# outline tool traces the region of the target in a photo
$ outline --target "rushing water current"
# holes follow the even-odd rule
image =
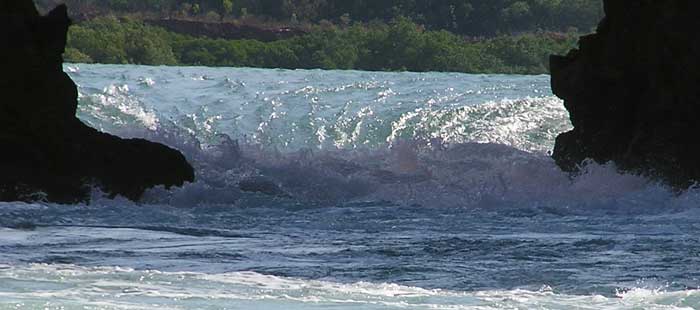
[[[46,203],[0,203],[0,309],[700,309],[700,189],[678,193],[638,176],[618,174],[613,164],[587,164],[577,177],[562,173],[548,156],[557,134],[571,128],[561,101],[551,95],[548,76],[475,75],[443,73],[384,73],[349,71],[305,71],[89,65],[68,65],[64,68],[79,85],[79,117],[94,127],[124,137],[144,137],[180,149],[196,167],[198,181],[176,189],[154,188],[137,204],[118,198],[110,201],[95,189],[91,204],[62,206]]]

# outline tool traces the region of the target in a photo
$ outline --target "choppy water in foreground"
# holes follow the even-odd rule
[[[103,198],[97,190],[90,205],[0,203],[0,309],[700,309],[700,190],[691,190],[679,195],[639,177],[618,174],[612,165],[589,165],[583,174],[572,179],[559,171],[547,155],[558,132],[571,128],[561,102],[551,95],[548,76],[473,75],[434,73],[391,73],[74,65],[65,68],[80,86],[80,117],[91,125],[124,137],[146,137],[181,149],[196,166],[198,181],[181,189],[149,191],[142,204]]]

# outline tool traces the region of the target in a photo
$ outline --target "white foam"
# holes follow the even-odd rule
[[[524,152],[504,145],[476,143],[441,145],[434,139],[429,146],[422,140],[399,141],[383,149],[325,150],[290,152],[278,152],[252,145],[240,145],[226,138],[221,145],[191,151],[188,155],[198,167],[198,182],[172,191],[158,189],[149,193],[149,201],[185,205],[234,203],[244,195],[238,188],[239,182],[257,176],[278,187],[278,191],[298,201],[332,203],[343,203],[355,201],[380,200],[429,206],[485,207],[489,204],[566,206],[583,208],[616,205],[622,208],[650,206],[652,200],[658,209],[677,200],[672,191],[643,177],[619,173],[614,165],[589,163],[580,175],[572,179],[558,168],[547,155]],[[643,201],[636,197],[647,197]]]
[[[384,309],[600,309],[693,309],[700,301],[700,291],[693,290],[668,292],[661,290],[633,289],[614,297],[607,297],[599,295],[571,295],[557,293],[547,288],[537,291],[522,290],[461,292],[425,289],[394,284],[370,283],[339,283],[327,281],[292,279],[247,272],[228,273],[224,274],[174,273],[106,267],[87,268],[68,265],[29,265],[0,267],[0,308],[31,309],[31,305],[48,304],[56,308],[143,309],[151,307],[166,307],[170,309],[218,309],[222,307],[269,309],[309,308],[314,309],[357,309],[361,308]],[[32,286],[32,290],[17,289],[20,283]]]
[[[86,94],[80,93],[81,103],[78,108],[84,113],[89,115],[88,122],[95,123],[104,129],[115,130],[120,127],[127,128],[137,125],[143,126],[149,130],[156,130],[159,124],[159,120],[154,111],[147,109],[139,99],[131,95],[128,84],[118,85],[113,84],[103,89],[102,93]]]
[[[494,143],[508,145],[523,150],[532,152],[545,153],[553,148],[554,139],[559,133],[569,131],[572,127],[567,118],[568,114],[564,108],[561,100],[555,97],[537,98],[526,97],[521,99],[513,100],[508,99],[487,102],[478,105],[461,107],[437,108],[419,108],[414,111],[403,114],[398,120],[393,122],[391,133],[386,139],[388,143],[407,137],[422,138],[439,138],[445,143],[451,144],[464,143]]]

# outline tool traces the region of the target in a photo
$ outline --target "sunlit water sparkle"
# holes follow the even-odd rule
[[[471,75],[447,73],[385,73],[346,71],[298,71],[191,67],[187,68],[98,65],[69,65],[65,68],[80,87],[79,117],[94,127],[125,137],[145,137],[180,149],[196,167],[198,181],[179,189],[150,189],[141,204],[104,198],[96,189],[90,205],[0,203],[0,309],[661,309],[700,309],[700,238],[700,192],[694,189],[678,194],[641,177],[617,173],[613,164],[590,164],[575,178],[561,172],[548,156],[557,134],[571,127],[561,101],[552,96],[547,76]]]

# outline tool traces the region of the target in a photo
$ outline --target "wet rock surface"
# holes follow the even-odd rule
[[[83,124],[75,115],[77,107],[77,87],[62,69],[62,56],[70,23],[65,6],[58,7],[45,16],[39,16],[31,0],[18,0],[0,2],[0,68],[4,69],[0,77],[1,100],[0,105],[0,200],[7,201],[44,199],[52,202],[71,203],[88,199],[93,186],[97,186],[110,195],[121,195],[136,201],[146,189],[157,185],[178,186],[194,179],[193,169],[181,153],[163,145],[140,139],[123,139],[98,131]]]
[[[595,33],[581,38],[578,49],[572,51],[566,56],[551,56],[552,87],[555,94],[564,100],[575,129],[558,137],[553,155],[559,166],[568,171],[575,171],[586,158],[601,162],[614,161],[621,170],[645,175],[662,180],[677,188],[685,188],[700,179],[700,141],[697,137],[700,127],[700,38],[698,30],[700,2],[687,0],[661,1],[638,0],[630,1],[608,0],[604,2],[606,15]]]

